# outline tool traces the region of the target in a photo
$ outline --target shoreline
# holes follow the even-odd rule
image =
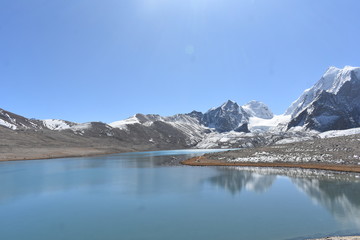
[[[27,153],[17,154],[11,154],[7,156],[0,156],[0,163],[3,162],[21,161],[36,160],[42,160],[68,158],[89,157],[105,155],[112,154],[128,152],[134,152],[130,150],[126,151],[127,150],[117,150],[119,151],[109,150],[109,151],[98,149],[85,149],[81,148],[83,149],[67,149],[62,153],[57,152],[59,151],[53,152],[51,151],[43,153],[33,153],[25,154]],[[45,149],[40,149],[43,150]]]
[[[322,238],[312,239],[308,239],[311,240],[360,240],[360,236],[337,236],[333,237],[328,237]]]
[[[360,166],[352,165],[345,165],[313,163],[304,163],[282,162],[229,162],[222,160],[215,159],[211,159],[207,158],[203,155],[204,156],[195,157],[181,161],[180,162],[181,165],[194,166],[228,166],[251,167],[259,167],[282,168],[298,168],[303,169],[326,170],[330,171],[351,172],[360,173]],[[27,156],[11,156],[4,158],[0,158],[0,162],[22,161],[35,160],[42,160],[66,158],[90,157],[113,154],[119,153],[134,152],[135,150],[113,150],[107,151],[104,149],[95,149],[97,148],[86,149],[80,148],[82,149],[66,149],[66,151],[71,151],[66,153],[52,152],[47,152],[43,154],[35,153],[37,154],[27,154]],[[145,151],[155,151],[153,150],[142,150]]]
[[[215,160],[209,159],[204,156],[194,157],[180,162],[181,164],[191,166],[230,166],[253,167],[262,167],[285,168],[295,168],[308,169],[323,170],[334,171],[349,172],[353,172],[360,173],[360,166],[352,165],[339,165],[331,164],[303,163],[281,162],[271,162],[273,163],[265,162],[227,162],[219,160]]]
[[[326,170],[330,171],[351,172],[360,173],[360,165],[343,165],[320,163],[304,163],[282,162],[228,162],[223,160],[215,159],[211,159],[207,158],[203,155],[204,156],[195,157],[181,161],[180,162],[181,165],[194,166],[228,166],[251,167],[259,167],[282,168],[298,168],[303,169]],[[81,149],[74,148],[76,149],[67,149],[62,153],[50,151],[42,154],[37,153],[33,154],[29,154],[17,156],[7,156],[9,157],[0,156],[0,162],[38,160],[58,159],[63,158],[91,157],[105,155],[130,152],[134,152],[136,150],[116,150],[112,149],[108,151],[105,149],[99,149],[93,148],[89,149],[79,148]],[[154,151],[152,150],[144,150],[147,151]]]
[[[143,152],[154,151],[158,151],[177,150],[180,148],[172,149],[121,149],[111,148],[107,149],[97,148],[56,148],[52,149],[46,148],[35,148],[30,151],[27,149],[19,149],[22,150],[18,152],[4,153],[0,153],[0,162],[22,161],[35,160],[45,160],[65,158],[91,157],[97,156],[114,154],[121,153]]]

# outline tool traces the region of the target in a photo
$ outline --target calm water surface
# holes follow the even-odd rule
[[[206,240],[215,239],[267,239],[299,239],[335,234],[360,233],[360,187],[359,176],[355,174],[338,174],[323,172],[245,168],[169,166],[165,163],[175,155],[179,159],[186,158],[204,153],[200,151],[182,150],[184,151],[169,151],[117,154],[98,157],[30,161],[8,162],[0,163],[0,239],[8,240],[31,239],[38,240],[77,239],[95,240],[130,239],[182,239]]]

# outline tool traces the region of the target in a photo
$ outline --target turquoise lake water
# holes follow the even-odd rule
[[[228,167],[206,167],[170,166],[165,163],[175,155],[177,159],[184,159],[197,155],[202,155],[203,151],[182,150],[178,151],[167,151],[117,154],[94,157],[10,162],[0,163],[0,240],[56,240],[60,239],[73,240],[92,240],[160,239],[179,240],[192,239],[197,240],[226,239],[263,240],[300,239],[337,234],[360,233],[360,179],[358,174],[340,174],[329,172],[314,171]]]

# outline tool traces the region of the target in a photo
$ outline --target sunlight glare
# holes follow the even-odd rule
[[[204,10],[210,7],[214,7],[216,4],[222,2],[219,0],[141,0],[142,6],[145,10],[149,11],[153,11],[160,10],[166,8],[179,8],[177,7],[183,8],[185,7],[190,8],[194,10]]]

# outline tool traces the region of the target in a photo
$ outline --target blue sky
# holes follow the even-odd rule
[[[78,122],[97,121],[110,122],[126,118],[138,112],[166,115],[189,112],[193,110],[205,111],[230,99],[244,104],[251,100],[262,100],[277,114],[281,113],[307,88],[311,87],[330,66],[342,67],[346,65],[359,66],[360,60],[360,1],[354,0],[271,0],[57,0],[0,0],[0,58],[1,108],[29,117],[38,118],[58,118]]]

